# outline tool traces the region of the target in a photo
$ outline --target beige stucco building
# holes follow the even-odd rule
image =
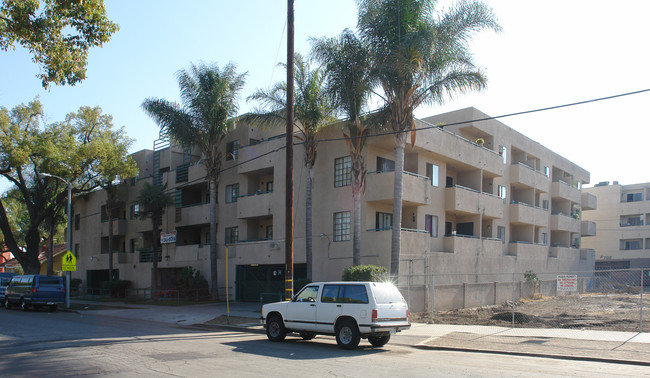
[[[478,281],[482,273],[586,271],[594,268],[594,252],[580,248],[582,235],[589,234],[590,227],[581,220],[582,209],[595,208],[595,199],[581,190],[583,184],[589,183],[589,172],[498,121],[490,118],[473,107],[420,120],[415,144],[406,146],[403,190],[401,274],[414,277],[435,273],[475,274]],[[285,158],[283,130],[257,129],[242,122],[227,142],[228,157],[224,162],[218,190],[218,284],[236,300],[258,300],[261,292],[281,292],[284,284]],[[114,224],[116,238],[114,263],[120,278],[132,281],[135,288],[151,287],[151,223],[137,216],[139,210],[136,200],[144,181],[166,183],[176,202],[165,213],[162,229],[170,243],[163,244],[160,262],[159,288],[171,287],[184,266],[192,266],[209,277],[209,199],[204,167],[195,150],[185,150],[159,141],[150,149],[133,154],[141,170],[138,178],[122,185],[121,201]],[[343,269],[352,264],[352,202],[348,151],[340,130],[333,126],[323,132],[313,176],[313,280],[339,280]],[[389,135],[370,137],[366,147],[367,186],[362,205],[362,263],[389,267],[393,194],[394,139]],[[105,194],[99,191],[74,201],[74,250],[79,268],[72,277],[81,278],[91,287],[108,278],[107,221],[100,216]],[[305,275],[305,171],[300,144],[294,151],[294,245],[295,279]]]
[[[622,185],[615,181],[611,186],[607,181],[585,189],[584,192],[597,198],[598,208],[584,213],[583,217],[597,229],[596,236],[585,240],[584,246],[596,250],[596,269],[622,269],[645,268],[650,267],[650,226],[647,221],[650,217],[650,183]]]

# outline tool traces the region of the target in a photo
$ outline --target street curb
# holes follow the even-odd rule
[[[554,359],[563,360],[581,361],[594,362],[609,363],[629,365],[640,366],[646,366],[650,367],[650,362],[634,360],[622,360],[618,359],[597,357],[579,356],[559,355],[540,353],[517,352],[482,349],[468,348],[430,346],[419,344],[414,345],[400,344],[395,344],[425,350],[451,351],[473,353],[485,353],[501,355],[506,355]]]

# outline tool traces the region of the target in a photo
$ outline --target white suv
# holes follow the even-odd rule
[[[262,309],[262,320],[265,324],[267,337],[272,341],[283,341],[288,332],[297,332],[304,340],[310,340],[318,334],[335,335],[337,343],[342,349],[354,349],[359,343],[361,338],[366,338],[375,347],[384,346],[389,340],[391,334],[410,328],[408,306],[398,289],[392,283],[368,282],[327,282],[308,284],[289,301],[266,304]]]

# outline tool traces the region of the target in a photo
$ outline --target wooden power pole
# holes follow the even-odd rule
[[[288,12],[287,17],[288,30],[287,37],[287,106],[286,139],[286,202],[285,225],[285,299],[290,300],[293,294],[293,134],[294,112],[294,0],[288,0],[287,8]]]

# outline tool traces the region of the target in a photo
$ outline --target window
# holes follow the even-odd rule
[[[504,243],[505,245],[506,231],[506,230],[504,226],[498,226],[497,229],[497,238],[501,240],[503,245]]]
[[[76,258],[79,258],[80,246],[79,242],[78,244],[77,242],[74,246],[74,254]]]
[[[499,185],[498,188],[498,197],[504,199],[506,199],[507,193],[506,193],[507,191],[505,186]]]
[[[631,215],[621,216],[620,219],[620,226],[622,227],[637,226],[644,226],[644,221],[642,213],[641,215]]]
[[[432,186],[438,187],[439,185],[439,169],[438,165],[427,163],[426,170],[426,176],[430,178]]]
[[[316,299],[318,294],[318,286],[306,286],[293,300],[293,301],[298,302],[315,302]]]
[[[339,212],[334,214],[334,242],[345,241],[349,241],[351,238],[351,230],[350,223],[351,219],[349,211],[345,212]]]
[[[324,285],[321,301],[325,303],[361,303],[365,304],[369,303],[367,291],[365,285]]]
[[[499,149],[499,153],[502,157],[503,159],[503,163],[506,164],[507,164],[507,148],[504,146],[500,146]]]
[[[344,156],[346,157],[336,158],[335,161],[335,174],[334,187],[338,187],[349,186],[351,183],[351,156]]]
[[[624,239],[620,241],[620,249],[623,250],[635,250],[642,249],[642,245],[643,241],[642,239]]]
[[[272,225],[270,226],[266,226],[266,239],[268,240],[272,240],[273,238],[273,227]]]
[[[547,245],[548,243],[548,234],[546,233],[542,233],[542,243],[540,244]]]
[[[395,169],[395,162],[392,160],[386,159],[378,156],[377,159],[377,171],[382,172],[387,172],[394,171]]]
[[[100,221],[103,222],[107,222],[108,220],[108,216],[106,210],[106,205],[101,205],[100,210]]]
[[[438,237],[438,217],[434,215],[425,215],[425,227],[426,231],[430,234],[431,237]]]
[[[550,170],[548,166],[544,166],[544,174],[548,177],[550,173]]]
[[[233,244],[238,242],[238,227],[230,227],[225,229],[225,244]]]
[[[234,185],[230,185],[226,186],[226,203],[230,203],[237,202],[237,199],[239,195],[239,184],[232,184]]]
[[[74,221],[74,230],[79,230],[80,228],[80,214],[75,214]]]
[[[542,208],[546,210],[548,210],[549,206],[549,201],[547,200],[543,200],[542,203]]]
[[[272,192],[273,190],[273,181],[268,181],[266,184],[266,192]]]
[[[132,204],[134,205],[130,205],[130,217],[129,219],[133,220],[137,218],[140,214],[140,204]]]
[[[643,193],[639,193],[641,192],[637,193],[624,193],[623,195],[622,202],[633,202],[642,201],[643,199]]]
[[[387,213],[377,212],[376,215],[376,225],[375,229],[378,231],[391,229],[392,225],[392,215],[391,213]]]
[[[227,143],[226,150],[226,160],[236,160],[237,158],[238,150],[240,146],[240,141],[238,140],[234,140],[236,141],[229,142]]]
[[[130,242],[129,251],[130,253],[134,253],[135,251],[136,239],[131,238],[129,244]]]

